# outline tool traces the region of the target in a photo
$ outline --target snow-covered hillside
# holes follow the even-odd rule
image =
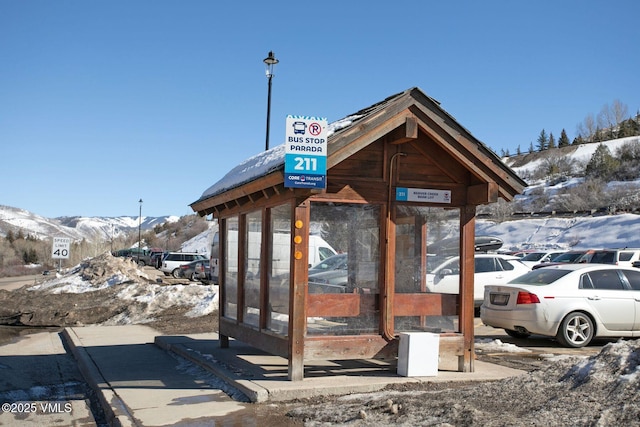
[[[630,247],[640,248],[640,215],[629,214],[589,217],[561,218],[539,218],[515,220],[498,223],[486,220],[477,220],[476,227],[476,235],[489,235],[501,238],[504,242],[503,249],[515,250],[524,249],[558,248],[563,249],[615,248]]]
[[[53,237],[68,237],[74,240],[80,240],[84,239],[88,241],[107,240],[119,237],[139,228],[139,217],[117,217],[113,218],[99,217],[77,217],[47,218],[22,209],[0,205],[0,236],[5,237],[10,229],[15,233],[21,229],[23,234],[33,236],[37,238],[46,239]],[[141,226],[143,230],[151,229],[156,225],[168,222],[174,222],[178,220],[179,216],[149,217],[142,216]]]

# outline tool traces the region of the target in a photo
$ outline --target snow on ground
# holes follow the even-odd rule
[[[533,248],[540,249],[590,249],[607,248],[640,247],[640,216],[633,214],[622,214],[591,217],[557,218],[556,217],[528,219],[500,222],[478,219],[476,225],[476,235],[487,235],[499,237],[504,241],[503,249],[514,250]]]
[[[189,307],[189,311],[185,315],[189,317],[198,317],[213,313],[218,307],[218,286],[199,283],[181,284],[172,284],[156,283],[142,270],[138,266],[126,259],[113,257],[109,252],[85,261],[81,264],[72,268],[65,274],[58,273],[54,278],[28,288],[31,292],[44,292],[52,294],[77,294],[95,292],[119,286],[115,297],[121,300],[136,303],[145,308],[128,311],[117,316],[111,320],[110,324],[148,323],[156,315],[166,309],[178,306]]]
[[[509,343],[505,343],[498,339],[475,338],[475,348],[483,352],[515,353],[531,353],[531,350],[519,347],[513,344]]]

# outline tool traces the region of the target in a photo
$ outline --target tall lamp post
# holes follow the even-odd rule
[[[273,72],[275,66],[279,61],[275,57],[272,51],[268,52],[268,57],[263,60],[265,64],[266,75],[268,79],[268,96],[267,111],[266,132],[266,136],[265,151],[269,149],[270,112],[271,106],[271,95]]]
[[[141,198],[139,201],[139,226],[138,251],[137,262],[139,265],[140,261],[141,241],[141,213],[143,200]]]

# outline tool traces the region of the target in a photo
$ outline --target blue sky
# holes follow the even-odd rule
[[[0,0],[0,149],[2,154],[0,204],[26,209],[42,216],[138,216],[140,198],[144,216],[192,214],[189,205],[236,164],[264,150],[267,100],[267,82],[262,61],[271,49],[279,60],[273,80],[270,146],[283,142],[287,114],[318,116],[335,121],[414,85],[441,102],[442,106],[475,136],[497,152],[527,150],[543,128],[557,138],[564,127],[572,140],[578,123],[618,99],[634,114],[640,107],[639,2],[635,0],[594,1],[381,1],[267,2],[165,1]]]

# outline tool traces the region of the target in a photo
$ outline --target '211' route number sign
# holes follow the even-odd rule
[[[52,259],[68,259],[69,255],[71,240],[70,238],[54,237],[53,241],[52,254]]]

